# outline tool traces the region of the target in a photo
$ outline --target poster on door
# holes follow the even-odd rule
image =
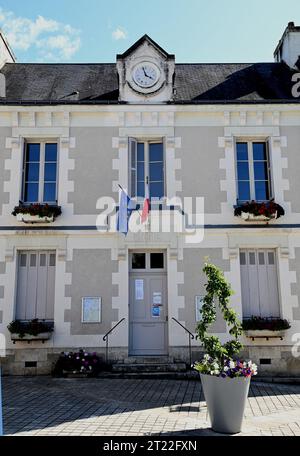
[[[153,305],[162,305],[162,293],[160,292],[153,292],[153,297],[152,301]]]
[[[135,299],[138,300],[143,300],[144,298],[144,280],[142,279],[136,279],[135,282]]]
[[[160,317],[160,307],[158,306],[153,305],[152,308],[152,317]]]

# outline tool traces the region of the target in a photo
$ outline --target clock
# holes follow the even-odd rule
[[[145,62],[143,62],[139,64],[133,69],[132,76],[134,81],[139,87],[144,88],[149,88],[155,85],[159,79],[160,75],[160,71],[158,67],[155,65],[151,63]]]

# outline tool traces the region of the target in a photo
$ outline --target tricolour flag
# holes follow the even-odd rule
[[[117,231],[124,233],[126,235],[128,232],[128,222],[133,208],[130,207],[131,203],[131,199],[125,191],[121,186],[119,186],[121,191],[120,194],[120,200],[118,213],[117,220]]]
[[[150,205],[149,187],[149,185],[147,182],[146,186],[145,197],[142,214],[141,218],[141,222],[143,223],[147,221],[149,215]]]

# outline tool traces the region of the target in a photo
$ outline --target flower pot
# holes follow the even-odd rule
[[[271,215],[273,216],[268,217],[264,215],[255,215],[249,212],[241,212],[241,218],[246,221],[267,221],[278,218],[277,217],[277,212],[273,214]]]
[[[17,215],[17,219],[19,222],[30,223],[50,223],[54,221],[54,216],[47,216],[41,217],[37,215],[33,215],[26,213],[18,213]]]
[[[272,331],[272,330],[263,329],[261,330],[245,330],[244,332],[246,336],[246,337],[253,338],[275,338],[273,337],[283,338],[284,334],[284,330],[276,330]]]
[[[216,432],[220,433],[233,434],[239,433],[241,430],[245,407],[250,385],[250,377],[224,378],[211,375],[200,374],[201,381],[211,423],[212,429]]]
[[[50,339],[52,333],[50,332],[46,332],[35,335],[25,334],[22,338],[19,334],[15,333],[11,333],[11,340],[14,341],[44,341]]]

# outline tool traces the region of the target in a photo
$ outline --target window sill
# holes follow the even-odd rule
[[[31,223],[29,224],[38,223],[52,223],[54,220],[54,216],[47,216],[41,217],[37,215],[25,214],[20,213],[15,217],[17,217],[17,221],[25,223]]]

